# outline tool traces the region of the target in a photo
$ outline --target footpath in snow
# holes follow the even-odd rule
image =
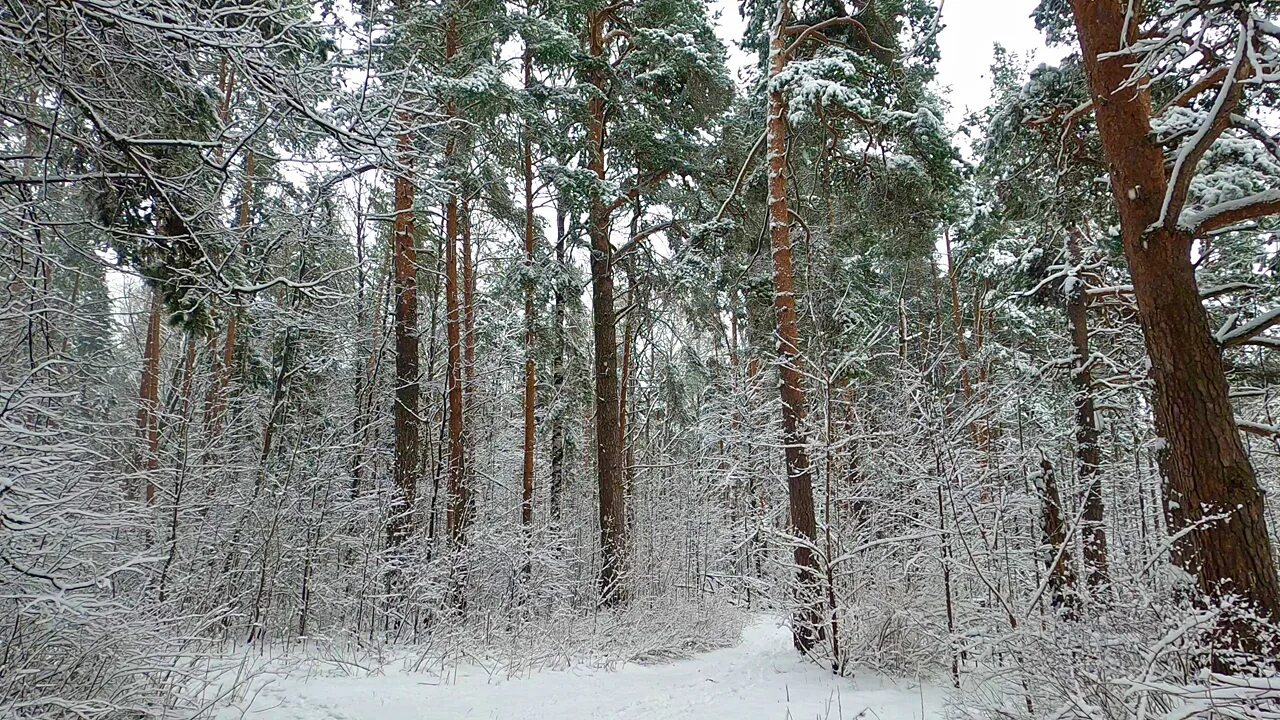
[[[747,627],[739,644],[664,665],[625,665],[614,671],[584,668],[540,672],[527,677],[506,680],[493,678],[479,668],[464,668],[446,684],[434,676],[404,673],[381,676],[285,678],[262,689],[243,714],[244,720],[613,720],[916,720],[940,719],[946,692],[939,687],[907,680],[891,680],[860,670],[855,678],[838,678],[799,658],[792,649],[789,631],[772,619],[762,619]],[[237,711],[221,715],[224,719],[241,717]]]

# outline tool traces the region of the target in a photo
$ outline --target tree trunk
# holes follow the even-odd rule
[[[447,488],[446,526],[450,540],[455,548],[461,547],[464,541],[469,502],[467,479],[465,432],[464,361],[464,311],[461,294],[466,292],[467,277],[460,277],[458,244],[461,239],[459,211],[460,198],[455,190],[451,190],[446,201],[444,238],[446,270],[446,335],[448,344],[447,375],[449,458]],[[443,161],[445,168],[453,167],[457,153],[457,132],[453,126],[458,110],[451,100],[446,106],[446,115],[449,121],[448,134]],[[456,19],[450,11],[446,21],[444,58],[447,65],[456,57],[458,50],[458,32]]]
[[[959,292],[958,271],[953,254],[949,229],[944,231],[944,247],[946,255],[948,282],[955,339],[955,346],[960,362],[960,380],[966,408],[971,408],[979,399],[969,371],[970,351],[965,335],[966,329]],[[990,448],[989,437],[984,428],[983,421],[975,418],[967,426],[975,447],[987,458]],[[989,503],[991,499],[989,488],[983,487],[981,497],[984,503]],[[980,320],[975,316],[975,329]]]
[[[389,509],[388,546],[397,546],[407,541],[412,529],[412,512],[416,495],[419,442],[419,369],[417,323],[417,258],[413,209],[414,191],[412,179],[405,171],[397,175],[394,182],[395,198],[395,215],[393,227],[393,264],[395,303],[396,386],[394,412],[394,479],[396,494]],[[405,130],[398,141],[402,165],[409,165],[411,142],[409,131]]]
[[[940,555],[947,624],[948,644],[950,656],[950,671],[953,687],[960,688],[960,656],[956,649],[955,626],[955,618],[951,580],[951,557],[950,536],[947,529],[944,511],[943,487],[939,484],[937,491],[940,544]],[[942,477],[940,456],[938,462],[938,477]]]
[[[778,361],[791,531],[798,538],[793,553],[798,575],[796,592],[797,608],[793,623],[793,640],[796,648],[803,653],[813,650],[821,640],[823,627],[817,561],[812,549],[816,534],[810,461],[804,427],[806,408],[794,283],[788,199],[786,100],[781,90],[773,89],[768,94],[767,142],[769,173],[768,189],[770,234],[774,266],[774,303],[778,340]],[[788,2],[781,3],[772,33],[770,52],[770,79],[784,72],[787,63],[785,27],[790,18]]]
[[[1107,547],[1101,484],[1099,434],[1097,426],[1093,384],[1091,374],[1091,354],[1089,340],[1087,284],[1077,270],[1074,282],[1067,293],[1067,307],[1074,353],[1071,376],[1076,414],[1076,444],[1077,478],[1086,490],[1082,520],[1083,556],[1087,587],[1095,593],[1104,593],[1109,578]],[[1084,262],[1077,228],[1070,228],[1067,240],[1069,262],[1079,269]]]
[[[294,351],[294,328],[287,327],[284,334],[282,350],[278,362],[273,357],[272,362],[278,368],[272,384],[271,399],[264,427],[252,498],[256,501],[263,487],[267,473],[267,469],[276,429],[283,422],[289,391],[288,383],[292,370]]]
[[[1063,521],[1061,499],[1053,466],[1048,460],[1041,460],[1042,523],[1043,543],[1048,554],[1048,585],[1051,595],[1051,604],[1070,619],[1076,619],[1078,610],[1078,599],[1070,553],[1067,547],[1067,532]]]
[[[596,446],[601,553],[600,580],[601,603],[614,606],[622,600],[620,584],[623,571],[626,542],[626,520],[618,382],[618,356],[610,232],[610,213],[603,198],[597,194],[592,197],[588,220],[591,252],[596,418]],[[588,167],[602,183],[605,179],[605,140],[607,76],[604,31],[606,12],[592,11],[587,14],[589,53],[595,66],[589,71],[589,81],[595,88],[588,105]]]
[[[628,436],[631,409],[629,399],[634,379],[632,359],[637,329],[634,315],[635,311],[635,275],[629,267],[625,309],[626,319],[623,330],[623,342],[620,372],[621,378],[619,388],[619,435],[622,446],[622,472],[625,491],[629,494],[633,485],[632,469],[634,462],[634,451],[633,444]]]
[[[525,221],[524,234],[525,283],[524,314],[525,331],[524,344],[525,362],[524,375],[523,420],[524,424],[523,443],[521,520],[526,532],[531,531],[533,520],[535,452],[536,361],[534,353],[535,345],[535,287],[534,276],[535,234],[532,130],[527,119],[523,128],[522,166],[524,178]],[[523,58],[523,80],[526,91],[532,87],[532,49],[526,46]]]
[[[463,382],[462,441],[466,458],[470,459],[474,450],[474,440],[472,428],[480,404],[476,378],[477,365],[476,360],[477,343],[476,320],[476,266],[478,262],[479,248],[477,242],[473,252],[470,198],[463,196],[460,200],[459,228],[461,235],[460,255],[462,276],[463,332]],[[463,503],[460,516],[461,530],[460,539],[464,534],[472,513],[472,490],[474,486],[474,467],[468,462],[463,462]]]
[[[156,492],[154,475],[158,467],[159,431],[159,389],[161,328],[164,306],[161,289],[157,287],[150,290],[151,296],[148,313],[148,318],[139,395],[139,408],[137,414],[137,430],[143,445],[140,466],[146,473],[144,484],[144,498],[148,506],[154,504]],[[162,220],[162,233],[165,225]]]
[[[562,208],[558,205],[556,214],[555,277],[553,295],[553,318],[555,345],[552,373],[552,392],[556,402],[553,410],[551,439],[549,511],[551,522],[558,528],[560,520],[564,481],[565,435],[564,409],[565,357],[566,341],[564,323],[564,309],[565,299],[563,274],[565,270],[565,238],[564,215]]]
[[[446,335],[448,344],[447,365],[447,389],[449,457],[447,480],[448,498],[446,517],[446,525],[451,542],[460,547],[464,539],[465,517],[468,502],[465,472],[464,414],[462,329],[463,323],[459,284],[458,237],[458,202],[456,196],[450,195],[446,208],[445,252],[446,274]]]
[[[1199,590],[1219,607],[1227,608],[1226,596],[1239,596],[1263,616],[1280,620],[1280,586],[1265,521],[1263,496],[1236,427],[1221,354],[1210,332],[1190,259],[1191,236],[1159,222],[1168,185],[1162,149],[1152,140],[1150,95],[1146,83],[1129,84],[1131,58],[1121,51],[1121,42],[1134,43],[1137,23],[1126,23],[1126,4],[1118,0],[1071,0],[1103,145],[1107,158],[1154,385],[1156,430],[1165,443],[1159,457],[1164,477],[1170,534],[1192,528],[1175,546],[1174,561],[1196,577]],[[1255,626],[1235,616],[1220,623],[1221,646],[1274,657],[1275,647],[1260,636]],[[1221,657],[1212,661],[1216,670],[1231,670]],[[1229,512],[1231,518],[1205,522],[1206,517]]]
[[[463,309],[464,325],[463,329],[464,345],[464,399],[468,404],[468,410],[474,411],[476,382],[476,356],[477,340],[475,320],[476,316],[476,269],[478,245],[473,256],[470,198],[463,197],[460,201],[460,211],[459,220],[461,236],[461,253]],[[464,422],[464,433],[469,433],[468,424]],[[467,435],[466,439],[469,450],[471,438]],[[466,413],[464,419],[470,414]]]

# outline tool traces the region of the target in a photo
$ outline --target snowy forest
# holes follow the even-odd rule
[[[932,0],[2,0],[0,29],[0,716],[17,720],[553,718],[1053,720],[1280,719],[1280,3],[1275,0],[1040,0],[1019,11],[1056,63],[996,46],[979,108],[957,108],[938,73],[952,61],[937,40],[955,12]],[[1004,0],[965,5],[997,22]]]

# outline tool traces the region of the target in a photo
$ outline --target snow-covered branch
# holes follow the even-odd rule
[[[1232,318],[1216,333],[1215,338],[1219,345],[1224,348],[1228,348],[1247,343],[1276,325],[1280,323],[1280,306],[1259,315],[1244,324],[1237,325]]]
[[[1182,229],[1195,237],[1201,237],[1246,222],[1280,214],[1280,189],[1268,189],[1245,197],[1220,203],[1195,213],[1185,214],[1179,224]]]

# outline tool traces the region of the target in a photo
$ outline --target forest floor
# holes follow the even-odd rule
[[[931,720],[942,717],[947,692],[937,686],[883,677],[860,669],[853,678],[838,678],[797,656],[791,646],[789,630],[772,618],[758,618],[746,628],[738,644],[662,665],[626,664],[612,670],[584,667],[539,672],[512,679],[495,678],[478,666],[464,667],[444,681],[434,675],[403,673],[352,677],[288,676],[262,687],[247,708],[225,711],[221,718],[255,720],[595,720]]]

